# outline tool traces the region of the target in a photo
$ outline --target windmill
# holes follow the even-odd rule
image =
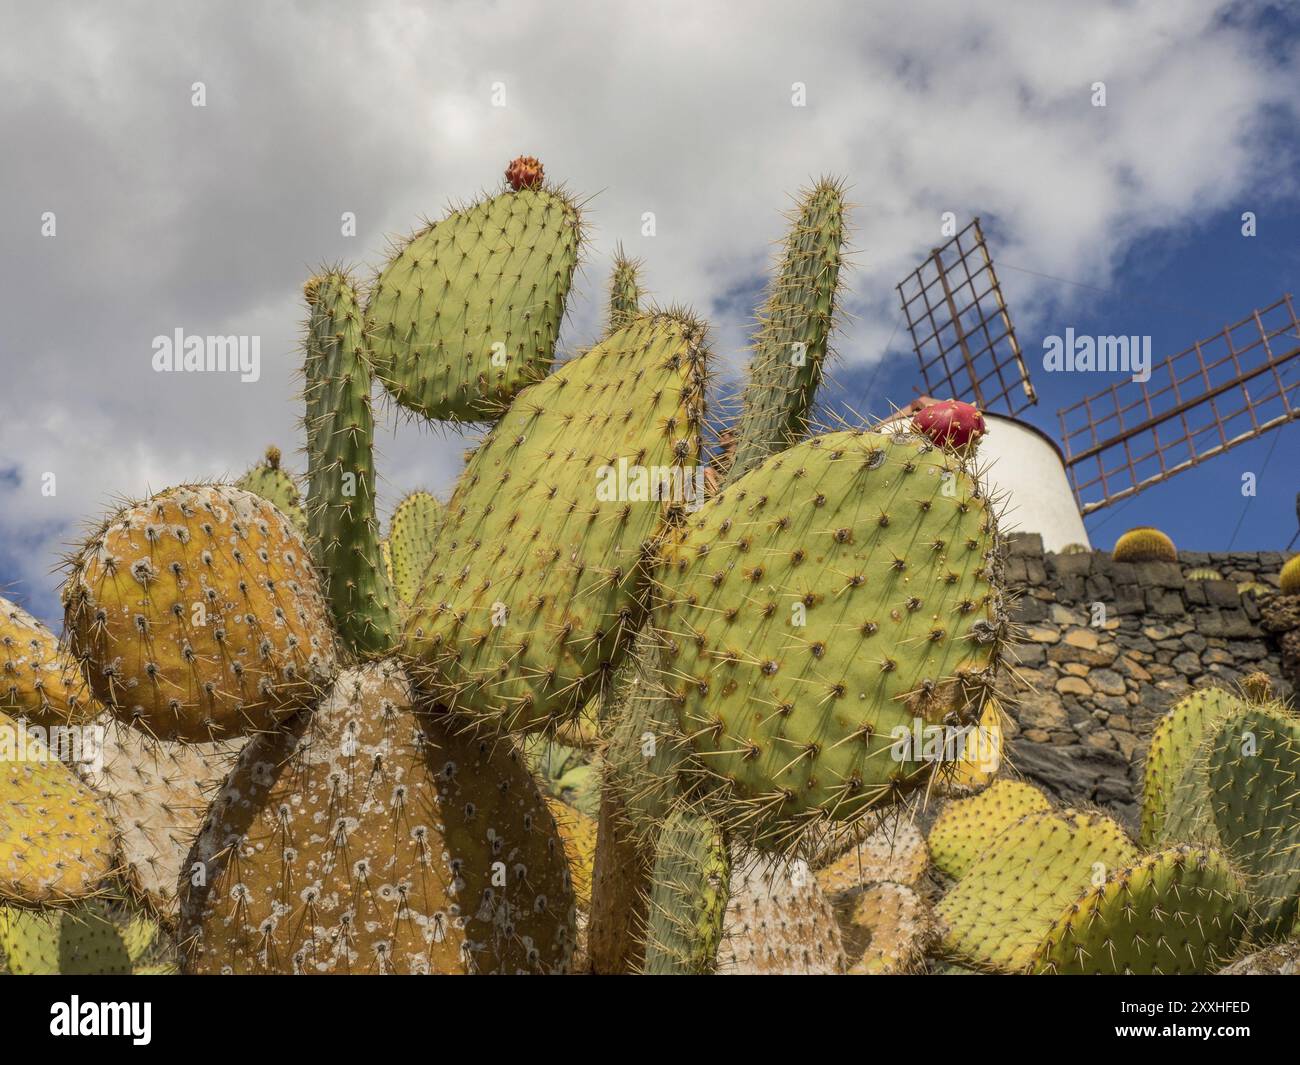
[[[927,393],[974,402],[992,419],[989,441],[998,453],[994,481],[1003,482],[1021,512],[1018,524],[1042,532],[1049,551],[1071,543],[1089,543],[1081,519],[1281,427],[1300,415],[1300,326],[1290,294],[1152,366],[1148,381],[1121,380],[1058,411],[1060,442],[1015,417],[1037,401],[978,217],[947,243],[937,248],[897,287]]]

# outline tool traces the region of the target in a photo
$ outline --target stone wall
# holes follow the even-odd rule
[[[1020,594],[1012,613],[1024,634],[1012,657],[1018,659],[1007,682],[1010,729],[1007,756],[1013,768],[1067,804],[1098,804],[1135,829],[1139,815],[1142,762],[1154,723],[1189,689],[1211,683],[1234,685],[1249,672],[1260,670],[1272,676],[1277,694],[1289,697],[1293,686],[1282,678],[1278,639],[1261,628],[1259,600],[1268,596],[1238,589],[1239,582],[1256,581],[1276,589],[1284,556],[1279,553],[1180,553],[1178,563],[1117,563],[1106,553],[1044,554],[1040,536],[1022,534],[1009,540],[1007,563],[1010,584]],[[1185,573],[1200,566],[1218,570],[1222,580],[1186,580]]]

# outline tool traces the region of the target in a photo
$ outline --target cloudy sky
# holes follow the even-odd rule
[[[56,617],[54,565],[83,523],[116,499],[196,478],[236,476],[271,442],[300,447],[295,371],[302,282],[320,262],[354,262],[364,276],[380,263],[387,238],[498,182],[506,161],[528,152],[585,199],[593,233],[562,344],[567,351],[590,341],[599,327],[609,255],[618,241],[646,261],[645,281],[658,302],[686,302],[712,321],[720,370],[735,372],[790,193],[823,172],[850,182],[855,245],[837,379],[854,407],[879,413],[910,398],[914,375],[892,287],[937,242],[941,212],[990,221],[1007,296],[1027,351],[1066,325],[1103,332],[1153,332],[1164,355],[1290,290],[1300,274],[1300,207],[1295,169],[1300,35],[1293,14],[1266,4],[1010,2],[691,2],[93,3],[0,2],[0,395],[0,586],[45,618]],[[414,486],[445,492],[456,477],[463,441],[385,416],[379,442],[385,506]],[[153,372],[151,340],[173,332],[260,335],[264,367],[259,381]],[[1251,510],[1241,546],[1277,547],[1292,534],[1291,483]],[[1058,404],[1097,385],[1051,382],[1033,421],[1052,429]],[[1292,424],[1270,462],[1294,470],[1300,435]],[[1175,535],[1196,541],[1194,508],[1165,503],[1178,514]],[[1237,233],[1244,209],[1262,219],[1253,245]],[[1117,520],[1095,538],[1104,546],[1130,521]],[[656,213],[656,235],[640,235],[644,211]],[[1106,83],[1107,106],[1092,106],[1093,83]],[[342,213],[355,212],[356,236],[341,235]],[[792,106],[793,83],[806,85],[806,107]],[[192,106],[194,82],[205,84],[206,107]],[[42,235],[45,213],[55,214],[55,236]]]

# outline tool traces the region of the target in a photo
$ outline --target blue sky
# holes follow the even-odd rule
[[[1073,327],[1077,335],[1151,335],[1155,363],[1271,304],[1285,293],[1300,294],[1300,205],[1294,200],[1259,206],[1247,199],[1237,207],[1211,213],[1195,225],[1158,233],[1132,247],[1118,266],[1105,292],[1059,282],[1070,308],[1037,320],[1037,328],[1017,328],[1040,402],[1018,416],[1060,440],[1058,410],[1104,388],[1116,380],[1109,375],[1048,373],[1042,369],[1043,336]],[[1123,531],[1136,525],[1153,525],[1166,531],[1183,550],[1284,550],[1297,531],[1296,496],[1300,489],[1300,419],[1291,422],[1127,499],[1088,515],[1085,522],[1094,547],[1108,550]],[[881,367],[858,368],[836,376],[850,404],[861,410],[882,414],[910,398],[922,383],[904,326]],[[1294,387],[1292,406],[1300,402],[1300,356],[1290,363],[1282,381]],[[1242,237],[1241,212],[1257,212],[1257,236]],[[996,241],[989,237],[995,262],[1004,281],[1015,277],[1014,263],[999,264]],[[1256,496],[1242,497],[1242,473],[1256,474]]]

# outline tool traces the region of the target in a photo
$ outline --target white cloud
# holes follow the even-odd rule
[[[1214,3],[859,3],[611,3],[586,0],[553,6],[525,2],[350,5],[28,5],[22,32],[0,33],[0,110],[8,157],[0,175],[3,347],[6,414],[0,421],[0,470],[17,467],[18,486],[0,480],[0,536],[17,548],[19,592],[49,614],[56,532],[103,510],[109,498],[185,480],[240,472],[269,441],[296,442],[298,406],[292,390],[301,283],[314,263],[342,258],[377,265],[386,235],[496,182],[508,158],[529,151],[590,202],[594,239],[564,341],[576,347],[599,326],[608,256],[617,240],[646,260],[646,283],[660,302],[686,302],[713,319],[718,354],[734,366],[752,310],[723,298],[753,285],[768,263],[790,192],[821,172],[845,175],[853,188],[856,257],[840,354],[851,362],[879,358],[896,316],[893,285],[937,239],[941,211],[996,218],[1005,262],[1098,284],[1132,243],[1154,229],[1185,224],[1215,207],[1265,195],[1262,160],[1275,181],[1278,148],[1256,135],[1261,115],[1296,98],[1295,78]],[[180,325],[192,332],[260,333],[265,367],[259,385],[151,373],[149,340]],[[388,503],[418,484],[447,489],[459,468],[461,441],[408,427],[380,436]],[[1009,271],[1002,280],[1022,328],[1062,295],[1029,274]],[[58,212],[58,238],[39,237],[39,214]],[[339,214],[357,212],[358,238],[339,236]],[[39,475],[59,472],[59,496],[41,497]],[[190,84],[207,83],[208,107],[190,107]],[[640,237],[641,212],[656,212],[658,236]],[[1089,105],[1092,82],[1107,83],[1108,107]],[[790,106],[793,81],[807,83],[808,107]],[[505,82],[508,107],[490,107],[492,82]]]

